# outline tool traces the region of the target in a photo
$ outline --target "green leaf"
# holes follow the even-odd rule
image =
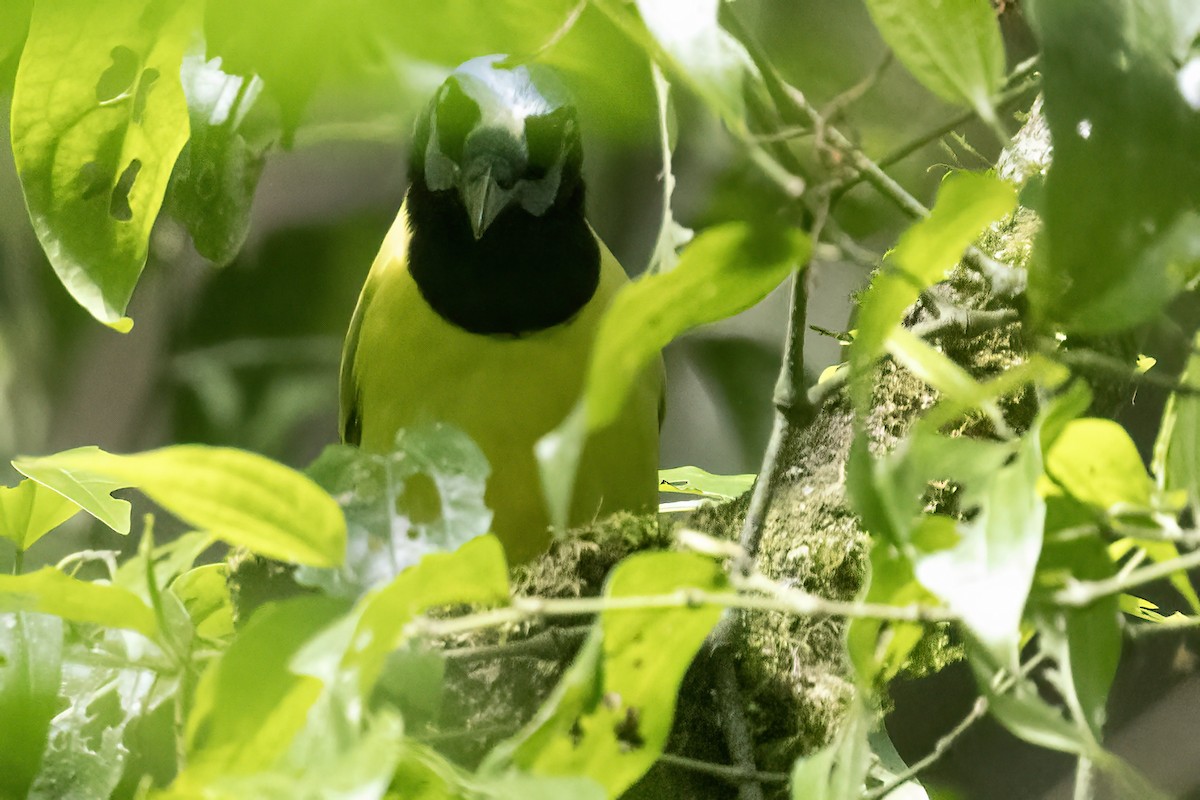
[[[851,620],[847,634],[847,649],[858,680],[862,685],[871,686],[890,682],[906,664],[911,653],[924,636],[924,626],[914,623],[889,623],[873,618],[862,617]],[[901,606],[919,603],[933,605],[937,600],[914,578],[911,561],[900,556],[892,545],[881,537],[872,543],[870,558],[870,583],[863,602]]]
[[[601,613],[600,626],[558,688],[522,733],[500,746],[488,757],[483,770],[492,773],[504,770],[511,763],[534,774],[589,777],[604,787],[609,797],[616,797],[639,779],[659,757],[671,728],[678,688],[694,656],[719,618],[722,610],[714,605],[692,608],[612,610]],[[619,563],[608,581],[605,596],[611,598],[664,594],[690,588],[714,593],[728,588],[726,577],[720,563],[695,553],[639,553]]]
[[[1038,430],[1036,426],[1013,448],[1003,445],[994,445],[1008,456],[1005,467],[993,472],[953,476],[965,482],[961,500],[963,509],[974,512],[956,526],[961,539],[950,548],[918,553],[914,558],[914,571],[918,580],[956,612],[986,647],[1004,664],[1015,667],[1018,657],[1021,619],[1042,548],[1046,504],[1035,489],[1043,471]]]
[[[33,0],[8,0],[0,6],[0,64],[19,53],[24,44],[33,7]],[[5,68],[5,79],[11,77],[11,73]]]
[[[659,470],[660,492],[698,495],[723,500],[733,499],[743,494],[751,488],[755,479],[755,474],[725,475],[716,475],[694,466]]]
[[[56,715],[62,672],[63,627],[58,617],[29,613],[6,613],[0,610],[0,721],[0,797],[25,798],[39,770],[48,739],[51,720]],[[0,608],[5,603],[0,596]]]
[[[225,564],[209,564],[184,572],[171,584],[169,591],[181,602],[193,624],[197,635],[210,639],[219,639],[231,636],[234,632],[233,604],[227,581],[227,572]]]
[[[0,575],[0,612],[31,611],[54,615],[73,622],[82,622],[137,631],[152,639],[157,633],[158,627],[153,610],[135,594],[123,588],[74,579],[51,567],[45,567],[37,571],[19,576]]]
[[[567,419],[537,443],[537,453],[545,492],[555,524],[564,528],[583,440],[588,433],[603,429],[619,416],[644,371],[652,369],[661,349],[681,334],[693,328],[727,318],[756,304],[796,268],[807,262],[812,243],[801,231],[774,227],[755,227],[736,221],[706,229],[686,247],[675,270],[643,278],[621,289],[604,315],[591,357],[583,399]]]
[[[229,75],[222,71],[219,58],[207,62],[201,54],[189,54],[183,58],[181,80],[188,103],[191,137],[179,156],[168,195],[169,211],[186,225],[198,253],[219,265],[226,265],[237,255],[249,230],[251,208],[258,182],[274,132],[271,125],[263,121],[256,104],[263,85],[258,78]]]
[[[481,450],[465,433],[449,425],[435,424],[400,430],[391,454],[373,454],[347,445],[329,446],[308,470],[309,475],[340,503],[347,521],[348,535],[346,562],[335,570],[300,568],[295,575],[299,582],[339,596],[356,598],[369,589],[386,583],[428,553],[453,551],[469,540],[488,532],[493,514],[485,505],[485,490],[490,468]]]
[[[811,756],[799,758],[794,765],[791,777],[791,797],[795,800],[856,800],[862,796],[866,777],[871,761],[871,749],[869,741],[871,718],[860,701],[855,701],[849,710],[834,740]]]
[[[865,408],[870,400],[862,394],[866,389],[861,378],[881,354],[890,334],[901,323],[905,311],[925,288],[946,276],[958,263],[967,247],[992,223],[1011,212],[1016,205],[1016,192],[1012,186],[991,175],[957,171],[945,179],[929,217],[917,223],[903,234],[883,270],[876,274],[859,309],[857,334],[849,352],[857,404]]]
[[[1196,24],[1191,4],[1118,0],[1039,0],[1029,4],[1030,19],[1042,45],[1040,68],[1054,155],[1046,180],[1042,217],[1044,224],[1030,267],[1030,306],[1042,325],[1084,333],[1115,331],[1149,320],[1197,274],[1200,262],[1200,164],[1193,156],[1200,148],[1200,115],[1180,87],[1178,35]]]
[[[866,5],[881,35],[907,69],[928,89],[946,101],[972,107],[984,120],[995,121],[991,98],[1002,87],[1005,77],[1005,53],[995,9],[985,0],[867,0]]]
[[[634,4],[649,35],[657,46],[649,49],[659,62],[665,61],[672,76],[684,83],[721,116],[722,120],[736,128],[745,128],[744,86],[747,79],[757,77],[750,58],[741,43],[721,27],[718,20],[719,0],[697,0],[684,4],[670,0],[635,0]],[[622,9],[611,9],[609,14],[619,14]]]
[[[1067,700],[1076,717],[1085,721],[1096,740],[1100,740],[1106,716],[1106,705],[1121,655],[1122,641],[1118,596],[1112,595],[1101,598],[1087,607],[1062,611],[1047,603],[1038,611],[1039,648],[1052,655],[1058,667],[1053,678],[1061,696]],[[1038,567],[1040,573],[1067,573],[1077,580],[1103,580],[1115,574],[1116,569],[1101,540],[1094,538],[1060,540],[1047,546]]]
[[[1125,507],[1136,509],[1149,509],[1155,487],[1147,473],[1135,444],[1122,426],[1111,420],[1096,418],[1081,418],[1068,423],[1050,449],[1046,459],[1046,473],[1074,499],[1108,512]]]
[[[63,655],[63,678],[56,715],[51,721],[49,737],[40,770],[29,793],[29,800],[60,800],[67,797],[106,798],[113,795],[130,760],[141,764],[172,763],[175,755],[167,716],[156,712],[181,690],[178,677],[167,668],[151,669],[143,663],[156,655],[139,635],[108,628],[84,640],[69,636]],[[132,722],[138,737],[127,741],[124,736]],[[131,758],[130,747],[136,744],[137,755]]]
[[[271,559],[328,567],[341,562],[345,553],[346,523],[336,502],[310,479],[265,457],[239,450],[195,445],[179,445],[133,455],[113,455],[91,446],[38,458],[22,458],[12,462],[19,471],[67,496],[119,532],[128,533],[128,504],[108,497],[106,492],[123,487],[136,487],[161,506],[189,524],[231,544],[245,547]]]
[[[18,68],[12,103],[12,146],[34,230],[59,278],[73,297],[99,321],[126,332],[132,324],[124,313],[147,257],[149,238],[175,159],[188,137],[187,108],[179,80],[182,53],[194,31],[197,3],[168,1],[64,0],[35,3],[27,42]]]
[[[1036,684],[1025,678],[1018,679],[1008,692],[998,693],[995,689],[997,671],[989,656],[968,648],[968,661],[974,671],[977,684],[988,700],[991,713],[1007,730],[1019,738],[1036,746],[1082,756],[1095,756],[1100,750],[1086,726],[1079,727],[1066,720],[1059,711],[1040,697]]]
[[[165,544],[154,547],[152,552],[148,554],[141,552],[145,548],[139,542],[139,553],[120,563],[113,580],[113,584],[137,593],[149,605],[152,601],[147,584],[148,572],[145,559],[153,559],[155,584],[159,587],[166,587],[182,574],[191,568],[197,558],[213,545],[213,537],[203,532],[191,532],[182,535]]]
[[[452,553],[429,553],[416,565],[402,572],[390,583],[364,597],[341,630],[331,631],[328,638],[313,644],[297,662],[306,671],[329,678],[333,667],[356,675],[359,688],[364,697],[369,695],[384,668],[389,653],[407,641],[405,629],[416,616],[429,608],[454,604],[489,605],[506,602],[509,597],[508,573],[502,545],[493,535],[474,538]]]
[[[19,551],[25,551],[40,538],[75,515],[81,509],[77,504],[32,480],[23,480],[15,487],[0,487],[0,536],[13,542]]]
[[[1152,467],[1159,488],[1168,492],[1185,491],[1194,517],[1199,519],[1200,503],[1200,395],[1174,392],[1168,398],[1155,444]],[[1192,339],[1192,350],[1180,379],[1182,385],[1200,389],[1200,332]]]
[[[305,723],[311,707],[323,689],[321,680],[289,670],[291,658],[313,635],[338,619],[345,610],[345,603],[318,596],[305,596],[266,606],[254,615],[220,658],[210,665],[197,685],[193,712],[187,722],[188,766],[176,779],[177,788],[203,784],[217,776],[229,774],[251,774],[275,764]]]
[[[12,462],[14,467],[33,481],[52,490],[83,509],[117,533],[128,534],[130,530],[130,504],[126,501],[111,497],[111,492],[124,488],[125,484],[102,475],[69,467],[65,469],[55,460],[57,456],[40,458],[20,458]],[[96,447],[84,447],[58,454],[90,458],[108,456]]]

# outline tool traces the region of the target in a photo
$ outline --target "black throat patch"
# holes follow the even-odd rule
[[[539,218],[516,206],[503,210],[479,241],[474,238],[464,206],[455,190],[430,191],[421,172],[414,171],[407,199],[409,232],[408,267],[423,297],[438,314],[451,323],[472,333],[519,337],[569,321],[592,298],[599,281],[600,251],[584,217],[582,181],[575,185],[569,195],[562,196]]]

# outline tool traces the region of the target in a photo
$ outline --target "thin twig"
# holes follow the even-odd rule
[[[1102,598],[1121,593],[1138,586],[1168,577],[1175,572],[1188,570],[1200,566],[1200,550],[1194,550],[1181,556],[1140,568],[1127,575],[1118,575],[1108,579],[1092,581],[1076,581],[1055,592],[1052,598],[1054,602],[1062,606],[1073,607],[1081,607],[1086,606]]]
[[[751,770],[746,770],[740,767],[718,764],[668,753],[664,753],[659,758],[659,762],[683,769],[713,776],[736,785],[746,781],[752,781],[762,784],[786,784],[791,777],[786,773]]]
[[[990,704],[985,696],[979,696],[975,701],[969,713],[953,728],[936,742],[932,750],[926,755],[895,776],[890,782],[864,793],[863,800],[879,800],[904,785],[944,756],[956,740],[962,736],[969,728],[986,715]]]
[[[780,460],[785,442],[793,429],[802,429],[811,422],[815,412],[803,388],[804,372],[803,347],[806,330],[809,269],[803,268],[792,274],[791,301],[784,354],[774,393],[775,415],[771,434],[758,477],[753,489],[739,541],[749,560],[756,556],[765,526],[766,516],[772,502]],[[827,205],[819,209],[811,234],[813,242],[819,240],[827,215]]]
[[[657,609],[714,607],[782,613],[797,616],[823,616],[876,619],[899,622],[937,622],[958,621],[958,616],[944,608],[915,604],[896,606],[882,604],[832,600],[779,584],[756,572],[744,577],[734,576],[735,581],[747,591],[740,592],[708,592],[696,589],[678,590],[667,594],[617,597],[545,598],[522,596],[514,597],[509,606],[451,618],[418,617],[408,625],[407,635],[435,638],[444,638],[480,629],[520,623],[543,618],[588,616],[603,613]],[[751,592],[770,592],[766,595]]]
[[[444,655],[447,659],[458,661],[476,661],[503,658],[524,658],[561,659],[573,653],[592,628],[589,624],[566,627],[552,627],[528,638],[490,645],[484,645],[445,650]]]
[[[940,316],[913,325],[910,330],[914,334],[925,339],[948,332],[952,332],[969,337],[1018,321],[1019,315],[1015,309],[978,310],[959,307],[950,307],[943,305],[940,309]]]

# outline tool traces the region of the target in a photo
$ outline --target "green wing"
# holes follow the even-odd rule
[[[343,348],[340,372],[339,414],[339,429],[342,441],[347,444],[360,445],[362,424],[361,417],[361,400],[354,369],[363,320],[374,292],[374,284],[369,275],[364,285],[350,323]]]

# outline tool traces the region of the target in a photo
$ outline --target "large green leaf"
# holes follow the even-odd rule
[[[80,506],[59,494],[32,480],[24,480],[15,487],[0,487],[0,536],[13,542],[20,551],[26,550],[40,538],[72,517],[80,510]]]
[[[990,98],[1003,86],[1005,75],[1005,52],[995,11],[987,0],[866,0],[866,4],[879,31],[898,58],[923,85],[946,101],[973,107],[984,120],[995,120]]]
[[[58,0],[36,2],[11,101],[13,150],[34,229],[57,274],[72,296],[98,320],[125,331],[132,323],[123,315],[147,257],[149,236],[176,158],[188,137],[188,114],[179,76],[182,54],[194,31],[197,3],[174,0]]]
[[[1038,0],[1029,4],[1030,16],[1041,43],[1045,110],[1054,150],[1041,209],[1045,226],[1031,263],[1031,304],[1043,325],[1091,333],[1122,329],[1152,318],[1200,269],[1200,178],[1200,114],[1181,86],[1179,31],[1194,29],[1195,16],[1190,4],[1157,0]]]
[[[83,508],[122,533],[128,533],[128,504],[108,497],[107,492],[124,487],[136,487],[180,519],[231,544],[243,546],[265,556],[295,563],[330,566],[341,562],[345,553],[346,523],[336,502],[310,479],[265,457],[239,450],[195,445],[179,445],[133,455],[113,455],[91,446],[43,457],[14,460],[16,469],[80,504]]]
[[[662,348],[687,330],[737,314],[761,300],[790,273],[807,262],[812,242],[798,230],[733,222],[706,229],[685,248],[674,270],[642,278],[621,290],[604,316],[591,357],[583,398],[566,420],[536,444],[544,490],[556,525],[564,526],[580,453],[587,434],[604,428],[617,418],[640,377],[652,367]]]
[[[853,375],[860,378],[881,354],[890,333],[901,323],[905,311],[925,288],[944,277],[958,263],[966,249],[989,225],[1012,211],[1016,203],[1016,194],[1013,187],[990,175],[958,171],[944,181],[929,217],[917,223],[904,233],[881,272],[876,275],[861,304],[858,315],[858,330],[849,356]],[[856,402],[866,405],[864,381],[856,379]]]
[[[25,798],[40,767],[49,733],[51,719],[57,712],[62,666],[63,628],[61,620],[52,616],[27,613],[8,613],[0,610],[0,746],[0,797]]]
[[[1148,509],[1155,487],[1147,473],[1134,442],[1122,426],[1111,420],[1096,418],[1081,418],[1068,423],[1049,450],[1046,461],[1047,474],[1075,499],[1105,511],[1119,510],[1123,507],[1133,509]]]
[[[602,613],[598,630],[584,647],[562,684],[524,731],[492,752],[484,768],[490,771],[504,770],[512,763],[537,775],[585,776],[604,786],[609,797],[616,797],[640,778],[660,756],[671,726],[679,686],[695,654],[722,613],[716,605],[695,608],[612,610]],[[605,591],[611,598],[671,593],[688,587],[710,592],[725,590],[728,582],[719,562],[693,553],[641,553],[624,560],[613,572]]]
[[[46,567],[34,572],[16,576],[0,575],[0,612],[31,611],[55,615],[74,622],[83,622],[137,631],[149,637],[154,637],[159,629],[153,610],[134,593],[119,587],[75,579],[51,567]]]

